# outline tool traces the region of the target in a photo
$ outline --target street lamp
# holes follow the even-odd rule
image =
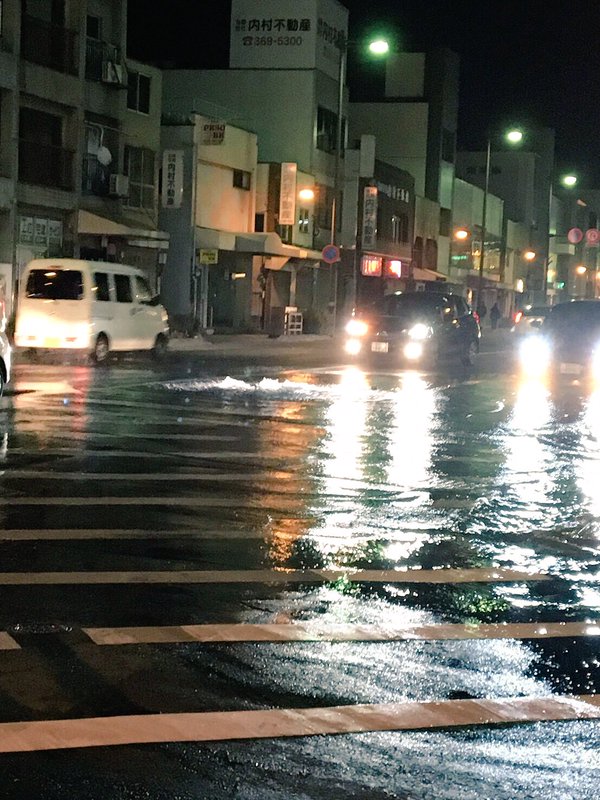
[[[488,136],[486,151],[485,176],[485,180],[482,213],[481,238],[481,244],[479,258],[478,287],[477,290],[477,306],[481,308],[482,298],[485,248],[487,205],[489,190],[490,167],[491,157],[491,137]],[[518,129],[511,129],[505,133],[506,140],[511,144],[515,145],[520,143],[523,138],[523,132]]]
[[[338,90],[337,113],[336,140],[334,170],[334,189],[331,212],[331,237],[330,241],[332,245],[337,245],[337,231],[338,199],[342,193],[341,168],[341,155],[343,144],[343,105],[347,66],[348,47],[355,44],[341,35],[338,41],[339,56],[338,73]],[[332,331],[335,335],[337,310],[338,276],[338,262],[332,264],[333,286]],[[373,55],[382,57],[389,53],[389,43],[380,37],[369,42],[367,49]]]

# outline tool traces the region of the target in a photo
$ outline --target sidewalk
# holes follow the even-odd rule
[[[271,339],[266,333],[252,334],[224,334],[200,336],[193,338],[170,338],[169,351],[185,353],[202,352],[211,353],[261,355],[287,353],[309,346],[321,351],[331,348],[333,352],[340,352],[342,347],[343,332],[339,331],[335,337],[328,335],[306,334],[283,336]],[[511,342],[511,334],[509,329],[499,329],[493,330],[489,327],[485,327],[482,332],[481,345],[481,352],[490,352],[507,349]]]

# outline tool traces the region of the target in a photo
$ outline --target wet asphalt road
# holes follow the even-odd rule
[[[97,370],[84,365],[19,363],[1,414],[0,627],[20,649],[0,650],[0,723],[129,715],[307,708],[418,701],[597,694],[600,686],[599,636],[396,641],[144,642],[122,646],[97,646],[84,629],[144,626],[307,624],[393,627],[495,623],[600,623],[600,390],[573,382],[550,386],[518,376],[510,352],[487,346],[475,370],[443,369],[434,374],[400,371],[384,364],[362,370],[345,366],[329,342],[306,347],[272,348],[264,355],[238,350],[175,354],[162,366],[128,358]],[[0,798],[290,798],[443,798],[511,800],[515,798],[593,798],[600,783],[600,722],[582,720],[433,731],[395,731],[217,742],[148,744],[0,754]],[[544,580],[454,583],[324,580],[285,581],[285,570],[476,570],[481,568],[514,569],[544,576]],[[217,572],[271,569],[277,579],[221,581]],[[135,576],[152,572],[183,574],[185,581],[137,582]],[[114,576],[102,585],[89,579],[91,572]],[[203,583],[186,579],[201,571]]]

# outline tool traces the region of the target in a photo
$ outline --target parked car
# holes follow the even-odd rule
[[[443,358],[458,357],[464,365],[472,365],[479,348],[480,332],[479,320],[462,297],[451,293],[423,292],[399,292],[385,296],[361,313],[353,317],[346,326],[345,352],[357,359],[361,357],[379,358],[399,364],[432,365]]]
[[[552,307],[539,331],[539,335],[527,338],[521,343],[520,354],[521,364],[525,371],[531,374],[539,374],[549,372],[560,375],[589,376],[600,378],[600,300],[582,300],[560,303]]]
[[[511,328],[511,333],[518,337],[536,332],[540,329],[546,317],[550,310],[549,306],[528,306],[520,310],[516,311],[513,317],[513,324]]]
[[[148,350],[158,356],[162,355],[167,347],[169,330],[167,312],[152,294],[144,273],[138,269],[122,264],[59,258],[32,260],[25,269],[19,294],[15,326],[15,345],[19,348],[50,351],[66,350],[89,354],[96,362],[105,361],[111,351]]]

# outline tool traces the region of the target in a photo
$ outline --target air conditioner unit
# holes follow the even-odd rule
[[[129,177],[122,174],[111,174],[109,182],[109,194],[114,197],[127,197],[129,194]]]
[[[125,74],[123,65],[113,60],[104,60],[102,63],[102,80],[104,83],[113,84],[119,86],[124,86],[124,78]]]

